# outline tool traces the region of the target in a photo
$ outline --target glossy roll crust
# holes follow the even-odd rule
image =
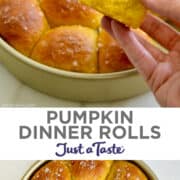
[[[99,27],[102,16],[103,15],[93,9],[79,3],[78,0],[40,0],[40,5],[43,10],[44,10],[45,14],[48,19],[49,22],[52,27],[56,26],[65,25],[78,25],[87,26],[93,28],[97,28]]]
[[[100,22],[103,15],[95,10],[78,2],[78,0],[16,0],[0,0],[0,37],[2,38],[19,51],[25,55],[30,57],[36,61],[43,64],[60,69],[76,72],[91,73],[110,73],[129,69],[133,68],[126,55],[113,38],[100,27]]]
[[[29,55],[36,42],[37,42],[43,33],[47,30],[48,30],[48,25],[46,19],[39,6],[36,0],[0,0],[0,36],[3,38],[10,44],[25,55]]]
[[[148,179],[142,170],[134,164],[128,161],[92,161],[94,160],[87,161],[84,160],[80,161],[51,161],[47,163],[38,170],[35,173],[30,179],[33,180],[85,180],[148,180]]]
[[[101,29],[99,36],[98,43],[99,51],[98,55],[99,61],[99,72],[102,73],[109,73],[115,71],[120,71],[129,69],[133,68],[133,66],[130,62],[128,58],[122,49],[116,42],[106,31],[102,30]]]
[[[79,26],[64,26],[62,27],[56,28],[51,30],[45,34],[37,44],[32,54],[32,58],[36,59],[38,61],[50,66],[71,71],[83,72],[92,73],[96,73],[97,71],[97,56],[96,47],[97,37],[97,33],[96,31],[89,28],[87,28]]]

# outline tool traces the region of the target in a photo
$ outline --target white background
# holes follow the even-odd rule
[[[55,153],[60,149],[55,148],[57,143],[65,143],[67,142],[69,146],[74,147],[79,145],[79,143],[83,143],[84,147],[89,147],[93,143],[99,141],[107,141],[106,147],[110,146],[114,143],[118,146],[124,146],[126,150],[124,154],[118,155],[109,154],[104,154],[99,157],[97,157],[95,153],[91,154],[91,159],[132,159],[161,160],[180,160],[180,148],[179,144],[180,130],[179,132],[180,124],[180,113],[179,109],[146,108],[142,109],[136,108],[132,109],[98,109],[99,113],[100,111],[105,110],[108,112],[114,110],[122,111],[123,110],[127,113],[132,110],[134,115],[133,122],[133,127],[136,133],[139,133],[139,125],[143,125],[143,128],[149,132],[149,130],[152,126],[156,125],[160,126],[161,138],[156,140],[148,139],[150,140],[143,140],[139,139],[135,140],[130,140],[127,138],[120,140],[113,138],[113,137],[109,140],[104,139],[100,140],[97,138],[99,133],[99,126],[101,125],[101,121],[99,119],[94,123],[91,126],[93,130],[91,135],[94,135],[92,140],[87,139],[83,140],[72,140],[59,138],[58,140],[54,139],[49,140],[47,139],[39,140],[41,139],[34,140],[33,138],[25,140],[19,140],[19,126],[25,125],[29,126],[40,125],[47,126],[47,110],[56,110],[57,112],[61,110],[65,112],[69,110],[73,111],[74,110],[83,111],[87,109],[77,109],[67,108],[63,109],[57,108],[58,109],[50,108],[47,109],[43,108],[38,108],[32,109],[20,108],[22,109],[14,108],[10,109],[10,108],[5,109],[1,108],[0,111],[1,126],[0,127],[0,140],[1,144],[0,153],[0,160],[27,160],[42,159],[56,159]],[[85,154],[82,156],[74,154],[68,154],[62,159],[86,159],[90,157]],[[63,125],[59,121],[59,119],[53,121],[52,126],[55,125],[59,126]],[[98,110],[94,108],[88,109],[89,111]],[[77,123],[79,126],[83,124],[83,121]],[[112,129],[113,125],[107,124]]]
[[[158,176],[159,180],[180,180],[180,161],[146,161],[149,166],[150,166],[157,176]],[[33,164],[33,161],[0,161],[0,179],[3,180],[20,180],[21,178],[29,167]]]

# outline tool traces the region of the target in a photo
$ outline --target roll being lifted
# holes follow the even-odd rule
[[[94,8],[99,11],[106,15],[111,17],[117,20],[126,25],[134,28],[138,28],[142,22],[146,13],[146,9],[145,8],[140,1],[141,0],[104,0],[106,1],[98,0],[80,0],[80,2]]]

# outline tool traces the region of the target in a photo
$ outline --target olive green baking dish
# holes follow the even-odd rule
[[[141,169],[145,174],[148,178],[148,180],[158,180],[157,176],[155,174],[151,169],[145,162],[136,160],[134,161],[130,161],[133,163]],[[47,163],[49,161],[45,160],[47,161],[38,161],[33,164],[25,173],[21,180],[30,180],[30,179],[34,174],[37,170]]]
[[[106,101],[110,101],[122,99],[131,97],[146,92],[148,88],[142,77],[139,75],[135,69],[120,72],[103,74],[89,74],[70,72],[53,68],[39,63],[23,55],[7,44],[4,40],[0,38],[0,61],[6,66],[8,70],[12,73],[19,79],[31,87],[49,95],[70,100],[79,101],[91,102]]]

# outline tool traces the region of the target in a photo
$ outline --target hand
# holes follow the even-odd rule
[[[120,23],[107,17],[103,17],[102,23],[103,27],[116,39],[119,44],[124,50],[128,56],[131,61],[137,69],[144,77],[155,96],[157,100],[161,106],[176,107],[180,107],[180,33],[167,24],[159,18],[154,16],[151,14],[147,14],[146,18],[142,24],[141,29],[148,34],[157,41],[168,50],[168,54],[155,47],[144,39]],[[171,1],[167,0],[142,0],[145,5],[160,14],[167,17],[172,20],[180,21],[180,1],[178,0]]]

